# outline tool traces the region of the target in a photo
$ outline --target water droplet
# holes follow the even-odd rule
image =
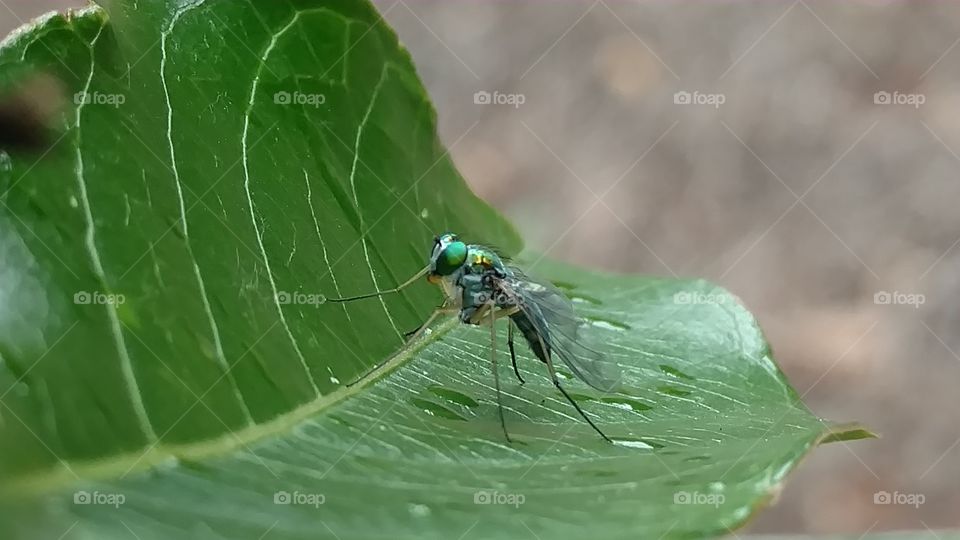
[[[651,409],[651,406],[636,400],[619,397],[606,397],[601,399],[602,402],[607,403],[622,409],[635,412],[646,411]]]
[[[337,377],[333,376],[332,375],[329,379],[331,383],[336,384],[340,384],[341,382]]]
[[[630,326],[624,323],[596,316],[588,315],[586,317],[594,326],[610,330],[629,330]]]
[[[423,504],[409,504],[408,507],[410,514],[415,517],[426,517],[430,515],[431,511],[429,507]]]
[[[578,303],[585,304],[602,305],[602,302],[600,300],[593,297],[581,294],[568,294],[568,296],[573,302]]]
[[[572,380],[573,376],[569,373],[558,369],[556,372],[558,378],[565,380]]]
[[[71,195],[68,200],[68,202],[71,208],[77,208],[79,205],[77,198],[75,196]]]
[[[181,460],[174,456],[170,456],[153,465],[155,468],[161,471],[168,470],[172,470],[177,468],[181,466],[182,464]]]
[[[622,439],[614,438],[613,441],[614,444],[620,446],[637,449],[644,449],[651,450],[655,448],[647,443],[643,441],[636,439]]]
[[[0,171],[5,172],[12,170],[12,161],[9,154],[4,151],[0,151]]]
[[[422,219],[427,219],[429,216],[429,212],[427,208],[425,208],[421,210],[420,215]]]
[[[418,398],[412,398],[412,403],[420,409],[432,416],[443,418],[451,420],[466,421],[466,419],[455,412],[443,406],[433,402]]]

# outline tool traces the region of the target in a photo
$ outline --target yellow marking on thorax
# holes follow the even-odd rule
[[[493,260],[484,254],[475,252],[473,255],[473,265],[481,265],[487,268],[491,268],[493,265]]]

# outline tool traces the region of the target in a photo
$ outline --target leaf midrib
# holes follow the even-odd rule
[[[226,432],[216,438],[200,440],[184,444],[158,444],[149,446],[141,451],[114,455],[95,460],[79,462],[71,465],[61,460],[62,467],[36,471],[6,480],[0,491],[0,499],[39,495],[60,490],[81,481],[105,480],[125,477],[132,473],[159,466],[174,460],[201,460],[223,455],[272,436],[285,433],[309,417],[319,414],[343,402],[392,372],[412,358],[415,354],[458,326],[460,321],[455,317],[451,317],[430,329],[430,333],[415,342],[405,344],[385,361],[354,382],[299,406],[267,422],[253,425],[234,432]]]

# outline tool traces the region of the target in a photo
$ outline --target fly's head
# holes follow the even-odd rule
[[[430,256],[429,272],[427,278],[432,283],[438,283],[461,269],[467,261],[468,251],[468,246],[452,233],[445,233],[435,237]]]

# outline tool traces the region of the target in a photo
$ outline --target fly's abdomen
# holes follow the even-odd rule
[[[520,331],[535,354],[542,362],[546,363],[546,355],[541,344],[546,345],[549,352],[549,336],[542,336],[542,342],[540,335],[526,313],[521,311],[509,316]]]

